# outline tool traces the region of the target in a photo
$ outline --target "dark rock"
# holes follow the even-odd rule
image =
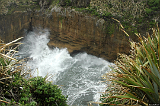
[[[78,54],[80,53],[84,53],[86,51],[78,50],[72,50],[74,51],[69,54],[73,57]]]

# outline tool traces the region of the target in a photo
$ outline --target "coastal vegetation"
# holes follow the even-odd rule
[[[7,44],[6,44],[1,41],[0,46],[0,105],[3,106],[9,106],[13,105],[22,106],[38,106],[36,105],[45,106],[47,105],[52,106],[67,106],[66,100],[68,99],[66,97],[62,95],[62,91],[61,90],[58,86],[51,83],[52,82],[47,81],[47,75],[45,78],[39,77],[32,77],[30,70],[26,70],[25,62],[26,60],[24,59],[18,60],[16,56],[17,51],[18,53],[17,49],[21,43],[19,42],[18,41],[23,38],[19,38]]]
[[[80,3],[80,1],[68,0],[1,0],[0,3],[0,14],[9,14],[13,13],[17,11],[39,11],[39,10],[43,11],[44,9],[48,11],[49,10],[56,5],[58,6],[69,7],[73,8],[78,11],[82,11],[84,13],[88,13],[97,16],[106,20],[107,20],[112,17],[119,20],[121,22],[127,32],[132,32],[132,34],[139,32],[141,28],[146,29],[149,31],[149,28],[154,27],[155,25],[154,19],[158,21],[159,8],[160,4],[160,0],[125,0],[125,3],[124,0],[87,0],[86,2]],[[91,1],[90,2],[90,3],[87,2]]]
[[[129,37],[131,48],[130,55],[120,54],[118,58],[115,62],[116,67],[112,67],[113,71],[103,76],[109,83],[105,93],[101,96],[102,106],[106,106],[111,104],[120,105],[141,105],[156,104],[160,104],[160,59],[160,32],[158,26],[155,21],[159,22],[159,18],[160,0],[95,0],[91,0],[90,5],[86,7],[81,7],[72,6],[72,2],[70,0],[66,0],[64,7],[70,7],[76,10],[96,16],[105,20],[112,20],[114,18],[120,20],[119,24],[125,26],[121,28],[127,35]],[[61,89],[57,85],[53,85],[47,81],[47,76],[46,78],[38,77],[32,78],[28,76],[30,72],[29,70],[25,70],[24,60],[18,60],[14,57],[16,53],[17,47],[21,44],[17,42],[20,38],[16,40],[6,44],[1,42],[0,52],[1,56],[0,57],[0,83],[1,87],[0,98],[0,105],[28,105],[32,106],[37,105],[55,105],[63,106],[67,105],[66,102],[66,97],[61,94]],[[50,6],[59,5],[60,1],[56,0],[51,2],[48,0],[47,3],[43,2],[40,0],[1,0],[0,3],[0,13],[4,15],[11,14],[17,11],[37,11],[45,9],[49,9],[51,10]],[[144,29],[147,33],[145,37],[138,34],[135,35],[139,38],[139,42],[135,42],[130,39],[130,34],[139,33],[140,29]],[[106,35],[112,35],[114,31],[115,24],[110,22],[107,27]],[[59,19],[63,21],[63,18]],[[125,32],[130,32],[128,34]],[[152,31],[152,33],[148,33]]]
[[[148,106],[150,104],[155,104],[159,105],[160,103],[160,59],[159,61],[160,55],[160,31],[157,24],[156,28],[152,29],[153,33],[150,35],[148,32],[147,36],[147,38],[143,36],[143,37],[139,34],[135,34],[139,37],[139,42],[135,42],[131,40],[130,39],[131,53],[130,55],[123,54],[119,54],[119,58],[115,61],[115,65],[116,66],[112,67],[112,71],[103,76],[106,80],[111,82],[109,84],[107,83],[107,88],[105,92],[101,97],[101,102],[102,100],[101,106],[116,105],[144,105]],[[123,29],[122,30],[129,36]]]
[[[90,4],[87,8],[83,8],[77,9],[75,10],[80,10],[80,11],[89,13],[104,19],[106,21],[112,18],[118,19],[122,24],[127,32],[131,35],[134,35],[134,33],[140,32],[141,29],[143,29],[147,31],[151,30],[149,29],[155,26],[155,19],[158,23],[159,22],[158,20],[159,8],[160,0],[122,0],[91,0]]]
[[[117,19],[121,22],[124,27],[124,29],[131,35],[129,36],[134,36],[134,33],[140,32],[147,31],[147,32],[152,31],[149,29],[155,26],[155,20],[159,23],[160,23],[158,19],[159,15],[159,8],[160,0],[120,0],[90,0],[90,4],[86,4],[79,6],[79,4],[75,5],[74,1],[68,0],[59,0],[59,2],[57,2],[57,5],[63,6],[65,8],[71,7],[73,9],[80,12],[93,15],[97,17],[102,18],[106,21],[111,20],[111,18],[113,18]],[[110,27],[110,25],[105,25],[108,27]],[[142,30],[143,28],[143,31]]]

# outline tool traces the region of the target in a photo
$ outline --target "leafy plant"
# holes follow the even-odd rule
[[[72,2],[69,0],[65,0],[65,4],[66,6],[70,6]]]
[[[105,12],[102,14],[102,18],[103,17],[111,18],[112,16],[113,15],[109,12]]]
[[[160,0],[148,0],[147,3],[149,7],[153,10],[158,10],[160,7]]]
[[[146,16],[145,14],[145,16],[151,18],[152,20],[153,16],[154,15],[158,12],[156,11],[159,11],[160,7],[160,0],[147,0],[147,5],[145,9]]]
[[[152,9],[146,8],[145,11],[148,15],[152,13],[154,11]]]
[[[66,97],[61,94],[61,92],[60,87],[59,89],[57,85],[52,85],[51,82],[46,82],[45,78],[39,77],[34,77],[36,78],[32,78],[28,81],[30,82],[30,86],[31,92],[33,96],[34,99],[35,97],[35,99],[40,106],[49,106],[47,105],[52,106],[67,106],[66,101]]]
[[[130,40],[131,50],[131,55],[119,54],[119,57],[115,63],[116,65],[117,66],[113,67],[113,72],[111,72],[105,75],[105,79],[111,80],[111,84],[108,85],[113,89],[107,89],[106,95],[107,93],[111,94],[108,96],[106,96],[103,100],[107,101],[107,104],[115,104],[118,100],[120,103],[118,104],[129,105],[133,105],[137,104],[141,105],[156,104],[160,104],[160,59],[159,61],[160,55],[160,32],[158,27],[157,25],[157,29],[153,29],[153,34],[151,35],[147,34],[148,38],[143,37],[143,39],[139,34],[135,34],[137,35],[139,39],[139,43],[134,42]],[[129,36],[123,29],[122,30]],[[116,98],[114,99],[109,99],[111,98]]]

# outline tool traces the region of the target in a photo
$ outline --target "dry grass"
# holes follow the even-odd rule
[[[18,42],[23,37],[19,38],[13,41],[6,44],[2,42],[0,44],[0,86],[1,84],[0,89],[0,103],[5,103],[9,104],[11,99],[5,98],[7,97],[16,99],[16,94],[13,93],[15,89],[16,88],[9,88],[11,83],[13,82],[14,76],[13,76],[15,73],[20,74],[27,74],[25,73],[24,72],[22,67],[23,61],[24,60],[18,60],[15,58],[15,54],[19,51],[17,51],[18,46],[22,43]]]

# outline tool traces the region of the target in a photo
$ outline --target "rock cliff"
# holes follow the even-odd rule
[[[0,38],[6,42],[8,42],[21,36],[25,36],[25,32],[26,32],[33,29],[31,28],[37,27],[48,28],[50,31],[50,41],[47,45],[51,47],[54,46],[61,48],[68,48],[68,51],[73,54],[78,52],[82,52],[84,51],[88,53],[105,59],[111,61],[115,60],[117,57],[117,53],[124,53],[128,54],[130,49],[129,45],[128,38],[119,28],[119,27],[118,23],[113,20],[109,19],[106,21],[100,18],[95,17],[88,14],[84,14],[76,11],[74,9],[70,9],[59,7],[54,7],[51,12],[46,14],[41,12],[16,12],[13,14],[4,16],[0,16]],[[135,39],[134,37],[133,35],[133,39]]]

